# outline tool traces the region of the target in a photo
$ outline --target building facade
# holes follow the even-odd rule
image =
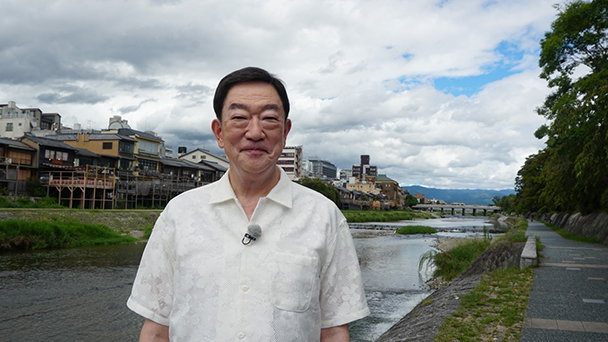
[[[228,159],[213,153],[207,150],[199,148],[189,152],[185,152],[187,148],[183,147],[178,147],[178,158],[181,159],[186,160],[190,162],[199,163],[203,161],[215,163],[226,169],[229,168],[230,163]]]
[[[279,166],[285,171],[291,180],[297,180],[303,176],[302,169],[302,161],[303,157],[302,146],[286,146],[283,150],[277,164]]]
[[[17,107],[15,102],[9,100],[8,104],[0,104],[0,137],[13,139],[17,139],[27,134],[33,132],[37,135],[44,135],[52,133],[61,127],[61,116],[56,113],[43,113],[39,108],[21,108]]]
[[[329,161],[323,160],[316,158],[309,158],[308,161],[312,170],[312,176],[318,178],[337,179],[337,167]]]
[[[366,175],[371,176],[378,176],[377,170],[377,166],[369,164],[370,160],[370,155],[360,155],[360,164],[354,164],[352,167],[352,176],[361,179]]]

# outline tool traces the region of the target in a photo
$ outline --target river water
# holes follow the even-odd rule
[[[105,246],[71,249],[0,254],[0,340],[5,342],[46,341],[136,341],[143,320],[125,307],[144,246],[140,245]],[[351,228],[360,262],[367,298],[372,314],[366,318],[351,324],[351,339],[356,342],[371,341],[378,337],[406,314],[423,299],[431,293],[425,283],[430,277],[431,269],[418,270],[419,256],[432,249],[436,236],[455,237],[468,235],[493,226],[481,219],[437,219],[420,222],[405,221],[394,223],[395,227],[413,223],[437,227],[442,232],[431,236],[407,236],[388,234],[384,231]]]

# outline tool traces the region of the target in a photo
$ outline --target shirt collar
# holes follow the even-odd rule
[[[293,184],[283,169],[277,166],[280,171],[280,177],[279,181],[265,198],[267,198],[277,203],[291,209],[292,205]],[[211,195],[210,203],[219,203],[233,199],[237,202],[237,199],[229,180],[228,171],[217,182],[217,191],[214,191]]]

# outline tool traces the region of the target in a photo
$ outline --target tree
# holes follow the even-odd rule
[[[407,194],[405,198],[405,202],[406,206],[411,207],[416,205],[419,203],[417,198],[414,196],[410,194]]]
[[[326,197],[331,200],[340,208],[341,204],[340,193],[331,185],[326,183],[319,179],[315,178],[303,178],[299,180],[298,179],[297,183],[314,190],[322,194]]]
[[[523,193],[524,200],[534,209],[573,211],[578,209],[582,214],[601,209],[608,210],[608,0],[595,0],[590,2],[576,1],[557,8],[560,12],[541,42],[540,66],[542,70],[540,77],[548,81],[548,85],[554,90],[536,111],[550,122],[540,127],[535,134],[538,139],[547,138],[547,147],[542,154],[542,163],[525,162],[528,164],[542,164],[542,170],[536,176],[541,182],[535,184],[533,192],[524,182],[522,189],[532,193]],[[520,172],[531,177],[525,164]],[[530,158],[541,158],[541,153]],[[535,187],[539,184],[543,185],[542,190]]]

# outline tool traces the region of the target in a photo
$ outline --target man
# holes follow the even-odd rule
[[[219,181],[182,194],[171,201],[160,216],[147,245],[127,306],[146,318],[139,341],[349,341],[348,323],[366,316],[369,312],[365,298],[357,257],[346,221],[336,206],[322,195],[292,182],[276,164],[291,128],[288,97],[281,81],[260,68],[245,68],[229,74],[220,81],[214,97],[214,108],[217,118],[212,121],[212,128],[220,148],[224,150],[230,162],[230,169]]]

